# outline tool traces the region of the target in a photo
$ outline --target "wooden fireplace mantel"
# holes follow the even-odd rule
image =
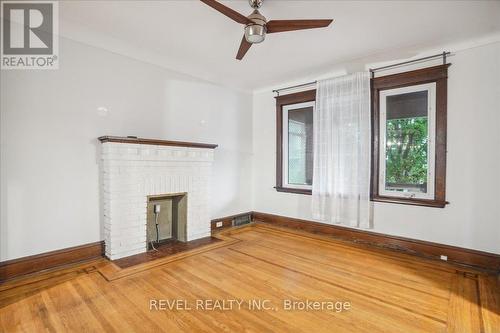
[[[203,148],[214,149],[219,146],[216,144],[198,143],[192,142],[174,141],[154,139],[149,139],[134,137],[128,136],[130,137],[106,136],[102,136],[97,139],[102,143],[111,142],[116,143],[139,144],[149,145],[172,146],[186,147],[197,148]]]

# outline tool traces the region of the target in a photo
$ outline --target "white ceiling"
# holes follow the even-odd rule
[[[243,27],[197,0],[167,1],[71,1],[60,3],[61,34],[89,44],[105,48],[220,84],[246,90],[253,90],[331,70],[337,64],[372,55],[398,53],[419,48],[431,48],[500,32],[500,1],[299,1],[265,0],[261,12],[268,19],[334,18],[333,24],[328,28],[268,35],[264,43],[252,46],[243,61],[237,61],[235,57],[243,32]],[[246,16],[252,11],[246,0],[221,2]]]

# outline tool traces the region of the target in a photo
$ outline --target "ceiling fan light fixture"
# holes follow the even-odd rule
[[[245,38],[248,42],[253,44],[256,43],[260,43],[264,41],[265,40],[266,30],[265,26],[254,24],[255,25],[250,25],[246,26],[245,31]]]
[[[202,2],[228,17],[234,21],[245,26],[244,31],[244,35],[241,40],[236,57],[237,61],[242,59],[253,44],[260,43],[264,41],[267,33],[276,33],[290,31],[323,28],[328,26],[332,23],[333,19],[303,19],[281,20],[272,20],[268,22],[266,18],[261,14],[258,9],[262,4],[264,0],[248,0],[250,5],[254,10],[249,16],[245,17],[240,13],[224,5],[217,0],[199,0]]]

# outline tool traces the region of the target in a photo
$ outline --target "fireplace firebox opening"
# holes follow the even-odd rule
[[[186,229],[187,223],[187,193],[175,193],[173,194],[167,194],[148,196],[147,213],[147,242],[149,251],[161,245],[173,241],[187,242],[187,233]]]

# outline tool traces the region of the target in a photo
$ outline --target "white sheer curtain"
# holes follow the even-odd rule
[[[316,106],[314,117],[314,167],[312,191],[312,212],[313,218],[326,223],[341,223],[349,226],[370,228],[370,156],[371,152],[370,135],[371,130],[370,117],[370,76],[368,72],[363,72],[327,80],[317,81]]]

